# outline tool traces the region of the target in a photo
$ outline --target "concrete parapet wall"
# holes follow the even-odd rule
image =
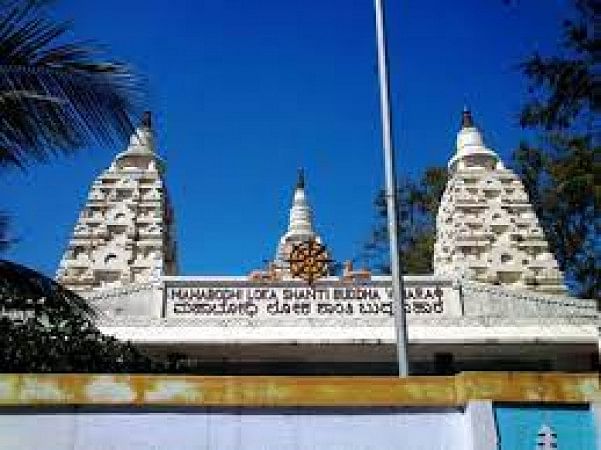
[[[469,401],[484,400],[495,402],[587,404],[601,402],[600,378],[597,374],[491,372],[470,372],[452,376],[414,376],[402,379],[390,377],[330,377],[210,376],[130,375],[55,374],[0,374],[0,405],[30,407],[42,405],[137,405],[141,406],[170,405],[208,407],[365,407],[399,406],[444,407],[464,407]]]
[[[541,438],[541,429],[557,441],[559,450],[595,450],[599,437],[598,405],[601,398],[599,374],[470,372],[448,377],[410,377],[403,379],[388,377],[264,377],[56,374],[0,374],[0,448],[15,450],[102,450],[126,448],[132,450],[212,449],[233,450],[319,449],[324,450],[390,450],[402,448],[428,450],[531,450]]]

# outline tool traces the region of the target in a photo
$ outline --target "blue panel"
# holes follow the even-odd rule
[[[524,407],[494,406],[495,418],[497,425],[501,450],[536,450],[537,434],[543,424],[550,426],[557,435],[557,450],[596,450],[595,439],[595,430],[592,412],[587,408],[543,407]]]

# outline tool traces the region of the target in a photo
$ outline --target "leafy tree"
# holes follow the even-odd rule
[[[139,115],[140,82],[124,63],[103,59],[95,48],[86,43],[73,41],[69,35],[69,24],[54,21],[46,13],[47,0],[0,0],[0,168],[25,167],[34,162],[43,162],[58,154],[69,153],[95,143],[111,145],[124,141],[134,129],[130,118]],[[50,280],[24,267],[0,260],[0,371],[69,372],[73,371],[120,372],[162,370],[163,366],[154,364],[131,345],[101,334],[93,325],[93,313],[81,298]],[[10,244],[7,214],[0,210],[0,252]]]
[[[594,29],[601,22],[601,4],[591,0],[576,1],[577,18],[565,21],[562,55],[546,57],[535,54],[520,66],[530,83],[530,96],[521,113],[520,120],[523,127],[540,130],[540,139],[536,146],[524,143],[514,152],[513,162],[516,172],[521,175],[536,212],[546,233],[550,246],[575,293],[584,297],[601,298],[601,252],[599,237],[601,229],[601,217],[598,213],[601,202],[601,183],[597,174],[601,173],[599,113],[601,108],[601,39]]]
[[[397,206],[399,217],[399,244],[403,269],[403,273],[418,274],[425,274],[432,273],[433,249],[436,231],[436,216],[440,200],[447,182],[447,170],[443,167],[429,167],[424,173],[421,179],[417,182],[406,177],[401,179],[397,188]],[[365,245],[358,259],[363,262],[374,271],[384,273],[390,273],[389,244],[385,193],[381,191],[374,202],[376,210],[376,223],[369,240]]]
[[[68,23],[57,23],[45,14],[45,4],[49,1],[31,0],[0,1],[0,166],[24,166],[31,162],[45,161],[51,156],[80,149],[93,142],[112,144],[123,142],[133,129],[130,117],[138,114],[139,82],[125,64],[100,58],[98,52],[88,44],[70,40]]]
[[[151,358],[143,354],[132,344],[101,333],[94,324],[97,315],[84,299],[49,278],[23,266],[0,259],[0,373],[46,372],[61,373],[69,372],[86,373],[207,373],[206,367],[182,354],[171,354],[163,358]]]
[[[28,268],[6,261],[0,260],[0,351],[0,372],[90,372],[101,373],[140,372],[161,371],[164,367],[153,362],[129,343],[122,343],[112,337],[102,335],[93,323],[94,312],[84,299],[50,279]]]

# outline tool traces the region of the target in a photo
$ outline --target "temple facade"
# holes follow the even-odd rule
[[[265,268],[240,276],[177,276],[173,217],[163,178],[163,167],[154,147],[148,116],[132,137],[129,146],[94,183],[56,276],[63,285],[82,293],[98,312],[97,324],[103,332],[134,343],[152,355],[184,354],[211,373],[393,374],[396,369],[395,307],[389,276],[376,276],[346,264],[342,273],[334,277],[329,270],[330,257],[316,229],[302,171],[292,191],[289,226],[275,245],[274,260]],[[438,213],[433,275],[404,276],[404,308],[408,323],[409,355],[412,373],[428,374],[470,370],[545,370],[588,371],[598,363],[600,349],[598,308],[594,300],[576,299],[567,295],[562,277],[519,178],[504,166],[497,154],[487,147],[469,112],[465,110],[457,139],[457,151],[449,163],[449,181]]]

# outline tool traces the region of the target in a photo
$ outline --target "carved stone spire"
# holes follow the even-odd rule
[[[149,113],[146,113],[137,129],[132,136],[126,150],[117,155],[109,168],[99,175],[92,185],[86,202],[79,217],[57,273],[57,280],[70,289],[86,293],[93,290],[155,280],[163,274],[175,274],[177,270],[173,224],[173,213],[167,194],[159,157],[155,154]]]
[[[553,255],[549,250],[544,234],[522,183],[517,175],[505,167],[496,153],[485,146],[481,134],[474,124],[471,114],[465,110],[457,137],[457,151],[449,163],[449,179],[438,210],[433,266],[435,275],[458,277],[465,277],[476,281],[515,286],[520,289],[560,293],[564,291],[563,276]]]

